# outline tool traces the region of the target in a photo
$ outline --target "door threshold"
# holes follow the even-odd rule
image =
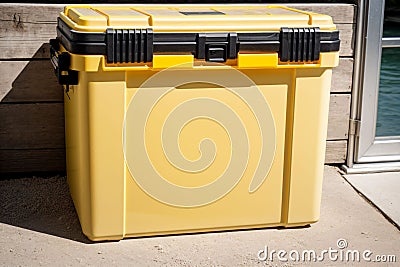
[[[400,172],[400,162],[385,162],[383,163],[364,163],[354,164],[351,168],[345,165],[341,165],[341,170],[346,174],[358,174],[369,173],[390,172]]]

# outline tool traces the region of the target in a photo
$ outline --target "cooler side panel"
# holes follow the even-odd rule
[[[297,69],[296,75],[294,114],[292,148],[288,213],[288,225],[305,225],[319,220],[323,174],[323,170],[327,130],[331,76],[332,72],[331,69]]]
[[[67,179],[71,195],[84,233],[89,232],[91,228],[91,203],[90,194],[91,194],[89,178],[90,178],[89,163],[89,143],[88,114],[87,103],[88,99],[87,88],[87,77],[85,72],[79,73],[79,84],[75,86],[70,86],[68,92],[64,93],[65,130],[66,146]]]
[[[90,239],[94,240],[99,239],[121,239],[124,233],[125,205],[125,180],[122,133],[125,110],[125,81],[118,80],[117,76],[113,81],[104,81],[88,82],[88,89],[89,99],[88,103],[89,111],[89,129],[90,159],[90,185],[92,209],[91,213],[92,219],[92,228],[90,233],[86,233]],[[92,80],[100,80],[102,75],[107,75],[111,80],[115,72],[105,73],[91,74]]]

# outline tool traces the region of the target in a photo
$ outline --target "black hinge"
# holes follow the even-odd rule
[[[321,38],[320,29],[317,27],[313,28],[281,28],[280,35],[280,47],[279,51],[280,57],[280,61],[285,62],[299,62],[314,61],[319,60],[319,56],[321,49]]]
[[[59,46],[59,39],[50,39],[50,59],[54,69],[56,75],[58,79],[59,84],[66,85],[78,85],[78,71],[70,70],[70,54],[66,52],[60,53],[58,52],[60,47]]]
[[[238,37],[236,32],[230,32],[228,33],[198,33],[196,43],[197,44],[195,57],[198,59],[204,59],[210,62],[224,62],[228,59],[235,59],[237,56]]]
[[[152,29],[107,29],[106,34],[106,53],[107,63],[130,63],[151,62],[153,57],[153,33]]]

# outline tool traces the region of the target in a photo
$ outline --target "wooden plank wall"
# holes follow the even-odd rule
[[[55,37],[56,19],[59,13],[63,9],[63,5],[13,4],[0,4],[0,172],[65,171],[63,104],[63,93],[61,87],[58,85],[48,58],[49,52],[48,40]],[[306,10],[328,14],[332,16],[340,31],[341,40],[340,61],[339,67],[334,70],[332,84],[326,159],[326,163],[344,163],[347,148],[348,128],[352,82],[354,37],[356,6],[348,4],[330,4],[312,5],[291,5],[294,7]]]

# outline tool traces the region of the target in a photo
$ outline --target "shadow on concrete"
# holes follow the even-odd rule
[[[69,191],[65,176],[56,176],[44,178],[35,177],[4,179],[0,180],[0,223],[2,223],[35,231],[68,239],[84,243],[93,243],[82,233],[79,221]]]
[[[31,58],[25,59],[2,60],[0,66],[2,75],[0,86],[4,96],[0,102],[0,199],[0,223],[6,224],[60,237],[85,243],[91,243],[81,232],[80,224],[71,199],[65,176],[52,176],[47,172],[59,173],[65,173],[65,160],[63,94],[63,88],[59,85],[49,58],[49,44],[44,42]],[[41,172],[41,177],[46,177],[43,173],[48,173],[47,178],[32,177],[32,173]],[[19,178],[23,176],[31,178]]]

